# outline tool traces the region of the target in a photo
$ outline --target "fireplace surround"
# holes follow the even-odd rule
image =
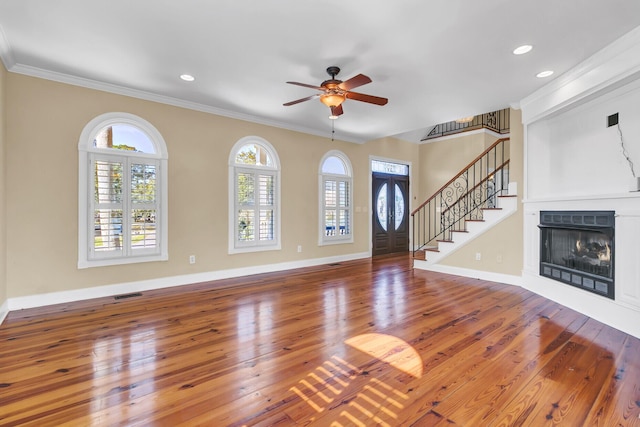
[[[615,299],[614,277],[615,236],[615,211],[540,211],[540,275],[608,298]]]

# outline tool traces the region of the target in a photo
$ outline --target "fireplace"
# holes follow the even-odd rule
[[[614,299],[614,249],[615,211],[540,211],[540,275],[591,292]]]

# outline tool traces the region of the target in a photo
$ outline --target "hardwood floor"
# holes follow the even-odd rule
[[[640,340],[518,287],[411,269],[410,257],[402,255],[355,261],[148,292],[125,299],[108,298],[10,313],[0,329],[0,425],[54,426],[131,425],[285,426],[296,425],[329,426],[640,426]]]

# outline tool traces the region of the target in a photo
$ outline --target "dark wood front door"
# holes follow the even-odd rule
[[[408,176],[394,175],[379,173],[374,173],[372,181],[373,217],[373,247],[372,252],[373,256],[392,253],[409,251],[409,213],[408,208],[409,204],[409,181]]]

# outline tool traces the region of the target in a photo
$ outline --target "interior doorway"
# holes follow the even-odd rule
[[[373,213],[372,228],[372,256],[409,251],[409,183],[408,166],[394,163],[375,161],[379,164],[373,167],[372,184],[372,209]]]

